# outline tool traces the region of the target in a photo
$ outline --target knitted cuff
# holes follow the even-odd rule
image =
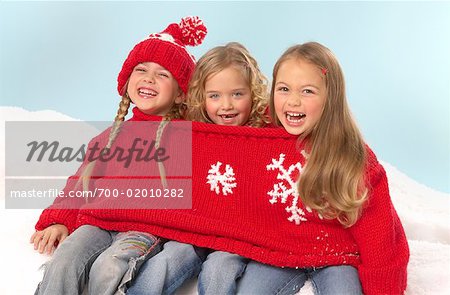
[[[76,228],[76,221],[78,210],[76,209],[45,209],[40,216],[38,221],[35,226],[35,230],[43,230],[49,226],[56,224],[61,224],[65,225],[68,229],[71,234]]]
[[[402,266],[393,265],[380,268],[373,268],[360,266],[358,270],[359,272],[360,280],[362,284],[363,292],[365,295],[376,294],[378,295],[383,294],[404,294],[405,288],[406,290],[407,274],[406,267]]]

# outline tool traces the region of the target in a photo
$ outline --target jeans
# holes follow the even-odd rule
[[[206,249],[194,247],[195,246],[174,241],[168,241],[163,245],[163,250],[144,263],[136,277],[131,283],[126,294],[131,295],[151,294],[154,295],[169,294],[173,294],[185,281],[198,275],[201,269],[201,266],[206,256]]]
[[[258,262],[252,261],[248,263],[244,274],[238,282],[238,290],[237,294],[294,294],[298,292],[305,283],[307,279],[311,279],[315,294],[349,295],[356,294],[362,294],[362,290],[357,270],[356,268],[347,265],[331,266],[320,268],[307,268],[303,269],[285,268],[280,268],[267,265]]]
[[[198,290],[200,295],[207,294],[215,295],[228,294],[236,294],[236,281],[241,276],[244,271],[248,261],[249,260],[238,255],[220,251],[214,251],[208,255],[206,261],[203,263],[201,272],[198,281]]]
[[[128,232],[121,232],[116,235],[113,244],[102,253],[98,257],[94,262],[89,273],[89,294],[114,294],[117,292],[125,295],[126,285],[133,277],[140,267],[146,260],[161,250],[159,240],[154,236],[146,233],[130,231]]]
[[[105,294],[124,293],[125,284],[144,260],[158,251],[160,247],[158,239],[150,234],[134,232],[125,232],[121,233],[104,230],[94,226],[85,225],[74,231],[56,250],[52,258],[45,266],[44,277],[34,294],[81,294],[89,277],[89,294]]]

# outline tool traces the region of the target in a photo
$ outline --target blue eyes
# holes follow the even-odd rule
[[[231,94],[231,96],[234,98],[239,98],[243,96],[245,94],[241,92],[236,92]],[[208,98],[213,99],[219,99],[220,97],[220,95],[218,94],[212,94],[208,95]]]

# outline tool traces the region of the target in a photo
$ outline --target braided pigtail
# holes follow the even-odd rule
[[[156,138],[155,149],[159,149],[161,141],[164,130],[172,118],[169,114],[165,115],[158,127],[156,134]],[[158,161],[157,163],[159,172],[160,173],[161,183],[163,187],[163,188],[167,188],[167,182],[165,168],[163,162]]]
[[[122,97],[117,114],[115,118],[109,135],[108,142],[101,152],[100,156],[107,154],[110,150],[115,140],[120,132],[122,124],[125,118],[128,113],[128,111],[131,101],[131,100],[126,92]],[[81,183],[84,191],[89,190],[89,183],[97,160],[95,160],[88,163],[81,174],[76,186],[78,187]]]

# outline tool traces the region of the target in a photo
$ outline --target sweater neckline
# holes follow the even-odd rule
[[[142,112],[138,107],[134,107],[132,110],[133,114],[132,118],[129,120],[134,121],[161,121],[163,117],[162,116],[154,115],[147,114]]]

